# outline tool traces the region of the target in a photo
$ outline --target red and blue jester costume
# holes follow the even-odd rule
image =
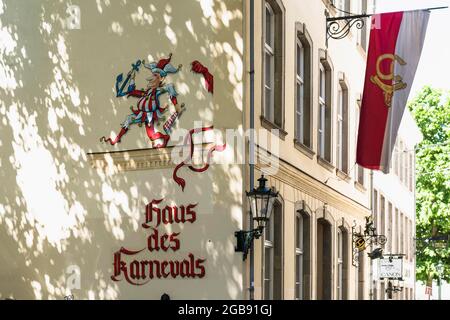
[[[150,69],[152,73],[152,77],[147,79],[149,83],[147,90],[136,90],[133,78],[131,81],[128,92],[126,92],[127,97],[134,97],[139,98],[136,106],[136,110],[131,107],[132,114],[128,115],[122,125],[121,130],[115,139],[102,137],[102,141],[109,142],[112,146],[121,141],[121,138],[128,130],[131,124],[136,124],[140,125],[145,124],[145,128],[148,136],[151,141],[162,139],[163,142],[156,145],[155,148],[161,148],[166,147],[170,137],[171,126],[174,120],[178,115],[180,109],[177,105],[177,92],[172,84],[163,85],[163,82],[168,73],[174,73],[178,72],[181,66],[175,68],[170,64],[171,54],[168,59],[162,59],[157,63],[143,64],[146,68]],[[164,126],[165,133],[157,132],[155,126],[162,117],[163,113],[167,110],[167,106],[162,108],[159,100],[160,96],[167,93],[171,101],[177,110],[170,118]]]

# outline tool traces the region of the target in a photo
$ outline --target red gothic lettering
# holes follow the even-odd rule
[[[148,261],[142,261],[140,262],[141,268],[141,275],[142,279],[146,279],[147,275],[146,277],[146,269],[148,268],[146,268],[148,264]]]
[[[144,285],[153,279],[170,278],[176,278],[179,276],[183,278],[202,278],[206,275],[204,263],[207,259],[198,259],[190,252],[185,259],[179,260],[140,260],[134,259],[127,263],[125,256],[134,256],[141,252],[146,248],[134,251],[122,247],[119,251],[115,252],[113,258],[113,274],[110,278],[114,281],[120,281],[123,279],[127,282],[133,285]],[[164,233],[157,229],[161,223],[166,224],[195,222],[197,217],[195,210],[197,204],[166,206],[162,209],[158,206],[164,199],[159,200],[152,200],[145,208],[145,222],[141,224],[143,228],[151,230],[151,234],[147,237],[147,249],[149,252],[160,251],[166,252],[170,249],[174,252],[178,251],[181,246],[179,236],[181,232]]]
[[[147,224],[153,221],[153,213],[156,213],[156,217],[157,219],[155,227],[158,227],[160,223],[160,210],[159,208],[154,206],[162,202],[164,200],[162,199],[158,200],[153,200],[148,204],[146,206],[146,212],[145,223],[142,224],[142,227],[147,229],[151,227]]]
[[[180,265],[179,261],[169,261],[170,271],[172,278],[176,278],[180,273]]]
[[[164,224],[172,224],[173,222],[172,211],[172,207],[168,206],[166,206],[162,211],[162,220]]]
[[[189,261],[185,259],[181,263],[180,269],[180,273],[181,277],[186,278],[184,277],[189,277]]]
[[[195,277],[194,266],[195,268],[195,261],[194,261],[195,259],[192,253],[189,253],[188,256],[190,260],[190,276]]]
[[[161,272],[163,277],[166,278],[171,274],[165,271],[165,270],[168,265],[168,261],[163,261],[161,264]]]
[[[152,227],[156,228],[162,223],[166,224],[181,223],[189,222],[192,223],[196,221],[196,213],[193,209],[198,205],[196,204],[189,204],[187,207],[183,205],[179,206],[170,206],[168,205],[161,209],[156,205],[160,204],[164,200],[162,199],[159,200],[154,200],[147,204],[146,207],[145,222],[141,224],[143,228],[147,229]],[[153,223],[153,226],[150,226],[150,223]]]
[[[175,252],[175,251],[179,250],[180,246],[180,242],[177,236],[181,233],[175,233],[159,235],[158,229],[152,227],[153,233],[147,237],[147,247],[150,252],[155,251],[160,251],[160,249],[165,252],[170,249]],[[167,240],[170,243],[166,244]]]
[[[159,246],[159,234],[158,229],[152,228],[150,229],[153,229],[153,235],[152,233],[149,237],[148,235],[147,245],[148,243],[148,249],[150,252],[155,251],[153,250],[159,251],[160,247]]]
[[[135,260],[130,263],[130,277],[133,279],[138,279],[138,281],[141,277],[140,272],[140,265],[138,261]]]
[[[195,265],[197,270],[200,270],[200,272],[199,274],[195,274],[200,278],[203,278],[205,275],[205,268],[202,264],[207,260],[205,259],[197,259],[195,263]]]
[[[178,208],[179,207],[174,206],[173,208],[174,214],[174,220],[176,223],[180,223],[184,222],[183,219],[185,215],[185,207],[183,206],[180,207],[180,211]]]
[[[176,237],[181,233],[172,233],[169,239],[172,244],[171,247],[174,252],[179,250],[180,248],[180,240]]]
[[[186,219],[185,217],[185,221],[188,221],[192,223],[196,221],[196,213],[193,209],[198,205],[196,204],[189,204],[187,208],[186,216],[189,215],[190,215],[190,218]]]
[[[162,250],[166,252],[169,248],[171,246],[167,246],[165,245],[166,241],[169,237],[169,235],[165,234],[161,236],[161,242],[160,240],[161,248]]]
[[[156,266],[156,276],[157,278],[161,278],[161,273],[160,262],[157,260],[151,260],[153,261],[148,261],[149,269],[149,276],[152,280],[155,277],[154,266]]]

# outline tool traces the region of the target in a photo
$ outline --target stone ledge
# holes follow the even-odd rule
[[[129,150],[105,152],[99,152],[87,153],[88,160],[93,168],[105,170],[112,167],[119,172],[143,170],[160,169],[175,168],[178,163],[172,162],[172,152],[176,146],[168,146],[170,147],[156,149],[152,148],[144,149]],[[192,161],[194,165],[202,162],[204,157],[202,155],[206,156],[210,148],[215,145],[212,143],[203,143],[194,145],[194,153]],[[185,146],[187,149],[189,146]]]

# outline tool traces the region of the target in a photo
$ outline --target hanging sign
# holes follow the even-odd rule
[[[400,280],[403,279],[403,256],[399,255],[385,255],[383,258],[379,259],[379,279],[396,279]]]

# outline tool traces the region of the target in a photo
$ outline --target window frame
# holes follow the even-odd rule
[[[344,250],[343,246],[344,246],[343,232],[342,232],[341,228],[337,228],[337,250],[336,254],[337,260],[337,300],[343,300],[343,296],[344,292],[343,293],[344,279],[344,274],[343,276],[344,271],[343,264],[344,266],[343,250]]]
[[[303,280],[304,266],[304,259],[305,247],[304,240],[304,226],[305,220],[301,212],[297,211],[295,218],[296,219],[295,226],[295,274],[295,300],[304,300],[304,293],[303,295],[305,285]],[[300,260],[302,266],[298,267]],[[297,297],[297,291],[300,294]],[[298,223],[300,220],[300,224]]]
[[[313,229],[312,220],[312,210],[303,200],[295,203],[295,211],[294,218],[301,217],[302,221],[302,231],[301,238],[303,247],[299,248],[297,245],[297,240],[300,235],[298,233],[298,226],[296,222],[294,225],[294,232],[296,240],[294,246],[293,255],[295,258],[294,267],[295,273],[294,298],[297,300],[310,300],[312,297],[312,280],[313,276],[312,267],[312,246],[313,240],[312,227]],[[302,254],[302,272],[300,281],[302,285],[300,290],[301,294],[298,295],[297,286],[298,280],[297,265],[298,259],[297,253]]]
[[[275,13],[271,5],[267,1],[265,2],[264,21],[264,69],[264,80],[263,84],[264,88],[264,117],[271,122],[274,122],[274,113],[275,109],[274,102],[275,76],[274,72],[275,66]],[[267,11],[269,11],[271,17],[271,21],[270,40],[272,47],[267,42]],[[270,68],[269,73],[270,83],[270,87],[266,84],[268,83],[267,74],[267,55],[271,56],[270,57]],[[267,101],[267,90],[270,90],[270,102]],[[268,109],[270,113],[268,115]]]
[[[280,225],[279,228],[281,233],[279,238],[280,242],[281,257],[280,258],[281,268],[280,291],[281,299],[285,298],[284,297],[284,258],[285,254],[284,249],[284,241],[283,237],[284,233],[284,202],[280,199],[276,199],[273,208],[274,212],[272,213],[264,231],[262,239],[262,250],[263,250],[261,258],[263,268],[261,276],[262,284],[262,295],[265,300],[274,300],[275,286],[275,257],[277,242],[276,244],[275,223],[275,213],[276,207],[279,207],[279,221]],[[266,252],[268,248],[270,251],[270,268],[269,273],[270,277],[266,279],[266,261],[267,257]],[[268,231],[271,239],[267,240],[267,233]],[[270,286],[267,290],[266,284],[269,283]],[[268,298],[266,293],[268,289],[269,296]]]
[[[318,136],[319,134],[318,143],[318,156],[324,159],[325,149],[325,131],[326,109],[326,74],[325,69],[322,63],[320,64],[319,75],[319,115]]]
[[[273,292],[274,270],[274,225],[273,220],[269,220],[266,226],[264,233],[264,266],[263,281],[264,295],[264,299],[269,300],[273,300]],[[269,264],[270,266],[269,273],[269,278],[266,277],[267,273],[267,253],[268,249],[270,253],[270,260]],[[269,297],[266,296],[267,284],[268,282],[270,286],[268,290],[269,294]],[[267,235],[270,235],[270,240],[267,239]],[[271,218],[274,216],[272,214]]]
[[[304,126],[305,100],[304,96],[305,92],[305,47],[301,41],[297,36],[296,47],[296,102],[295,100],[296,105],[295,109],[296,115],[296,138],[300,143],[304,144]],[[299,61],[301,66],[299,68]]]
[[[333,132],[334,128],[333,119],[333,72],[334,68],[327,50],[319,49],[319,55],[320,59],[319,64],[319,92],[318,131],[318,143],[317,141],[318,159],[319,159],[333,166],[333,160],[334,156],[333,147]],[[325,88],[322,88],[323,84]],[[324,89],[322,94],[322,89]]]
[[[285,8],[281,0],[264,0],[262,8],[262,28],[263,32],[261,49],[262,54],[261,65],[262,74],[261,89],[263,93],[261,103],[261,126],[268,130],[277,129],[279,136],[283,141],[287,133],[285,130],[285,55],[285,36],[286,32],[285,23]],[[270,93],[270,106],[267,105],[266,92],[266,54],[271,54],[272,68],[270,68],[272,89]],[[267,46],[266,37],[266,11],[268,8],[273,14],[272,25],[273,29],[271,35],[273,35],[273,48]]]
[[[347,175],[349,174],[349,89],[347,84],[345,80],[345,75],[341,73],[338,86],[338,94],[337,117],[337,126],[336,149],[336,168]]]
[[[306,148],[307,154],[311,156],[313,147],[313,99],[313,45],[312,40],[306,28],[305,24],[296,21],[295,46],[295,59],[294,86],[295,90],[294,111],[294,120],[295,124],[294,137],[294,143]],[[303,63],[303,74],[299,74],[299,46],[302,50],[301,59]],[[299,99],[298,85],[301,85],[303,92],[303,96]],[[302,107],[299,111],[299,102],[301,102]]]
[[[365,168],[356,163],[356,158],[355,160],[356,168],[355,177],[355,181],[360,185],[363,187],[365,186]],[[361,99],[358,99],[357,102],[355,112],[356,112],[355,116],[356,120],[356,124],[355,141],[359,140],[358,139],[358,134],[360,121],[361,103]],[[355,153],[355,158],[356,156],[356,151]]]

